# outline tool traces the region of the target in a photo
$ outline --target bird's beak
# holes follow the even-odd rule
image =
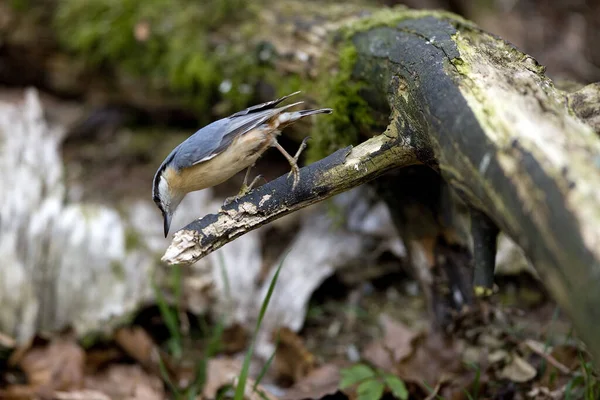
[[[167,236],[170,228],[171,220],[172,215],[164,211],[163,215],[164,223],[164,233],[165,239]]]

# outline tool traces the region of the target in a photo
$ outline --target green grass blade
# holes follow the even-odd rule
[[[154,281],[153,287],[160,313],[170,334],[173,344],[173,356],[178,359],[182,353],[182,341],[181,334],[179,330],[179,325],[177,312],[171,309],[161,291]]]
[[[172,381],[162,358],[159,353],[158,358],[158,362],[159,370],[163,380],[164,380],[169,388],[175,396],[177,399],[181,397],[181,393],[177,387]]]
[[[219,352],[222,346],[222,337],[224,329],[224,324],[220,318],[216,326],[213,331],[206,347],[206,351],[204,352],[204,356],[200,359],[196,365],[194,384],[200,391],[204,387],[206,380],[206,373],[208,365],[208,361]]]
[[[171,273],[171,284],[175,299],[178,311],[181,310],[182,290],[182,271],[180,265],[173,265]]]
[[[198,388],[194,385],[192,385],[190,389],[186,392],[186,398],[189,400],[196,400],[198,396]]]
[[[246,354],[240,374],[239,379],[234,396],[234,400],[243,400],[246,382],[248,377],[250,362],[253,354],[256,337],[261,325],[277,281],[280,272],[284,262],[289,252],[287,252],[280,263],[271,281],[266,295],[263,301],[252,340],[249,348]]]
[[[263,400],[269,400],[269,399],[263,391],[259,390],[255,392],[258,393],[259,397]]]
[[[257,391],[256,390],[259,384],[262,380],[268,371],[275,357],[280,338],[280,336],[278,333],[276,340],[275,347],[273,352],[265,364],[262,368],[255,382],[253,387],[253,391]]]

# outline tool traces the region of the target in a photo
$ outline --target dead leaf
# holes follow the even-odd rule
[[[125,327],[117,330],[114,335],[114,340],[127,354],[138,362],[144,367],[149,369],[154,372],[159,372],[158,366],[159,356],[159,350],[158,348],[152,339],[144,329],[140,327]]]
[[[83,350],[77,343],[74,336],[68,332],[49,341],[35,340],[15,352],[9,361],[10,365],[19,367],[24,373],[27,379],[27,384],[21,385],[11,385],[4,391],[0,391],[0,396],[15,398],[28,395],[46,397],[58,390],[63,391],[82,388],[84,375],[85,354]]]
[[[274,369],[277,379],[292,384],[307,376],[315,367],[316,361],[314,355],[307,350],[301,338],[287,327],[281,327],[274,336],[278,335],[279,340],[274,361]]]
[[[561,400],[565,398],[565,386],[564,386],[556,390],[551,391],[551,390],[545,387],[534,387],[527,393],[527,397],[531,399],[538,400]]]
[[[238,323],[233,324],[224,329],[221,341],[223,344],[223,352],[226,354],[232,354],[236,353],[245,349],[248,341],[248,334],[244,326]]]
[[[413,350],[412,341],[420,335],[412,330],[402,323],[394,320],[383,313],[380,317],[380,324],[384,332],[384,336],[381,340],[373,341],[365,347],[362,353],[363,358],[372,364],[386,371],[392,371],[396,364],[411,354]]]
[[[580,367],[580,351],[576,346],[566,345],[558,345],[553,348],[549,355],[551,357],[558,363],[564,367],[559,369],[551,363],[545,368],[542,376],[539,381],[539,385],[547,387],[552,390],[556,390],[566,385],[571,378],[571,374],[567,375],[561,373],[560,370],[565,368],[570,371],[574,371]]]
[[[521,383],[529,381],[535,377],[537,373],[536,369],[532,366],[526,361],[522,358],[516,355],[513,355],[511,362],[504,367],[499,373],[499,377],[507,379],[511,381]]]
[[[478,337],[477,341],[480,346],[488,349],[491,351],[502,349],[505,344],[506,343],[493,332],[482,332]]]
[[[207,366],[207,371],[206,382],[203,389],[203,398],[208,399],[215,399],[220,389],[228,385],[232,385],[238,374],[241,369],[241,365],[240,361],[224,358],[220,359],[210,359]]]
[[[150,375],[146,372],[138,365],[113,364],[101,372],[92,376],[86,377],[85,382],[85,388],[90,391],[103,393],[113,400],[162,400],[166,399],[163,383],[159,377]]]
[[[19,365],[23,358],[31,348],[35,347],[39,347],[46,346],[50,341],[49,339],[39,336],[34,336],[30,340],[15,348],[8,360],[8,365],[13,367]]]
[[[112,363],[121,361],[125,356],[124,351],[116,346],[106,346],[108,347],[91,348],[86,351],[86,374],[92,374],[109,364]]]
[[[569,368],[562,364],[558,361],[545,349],[545,345],[541,342],[530,339],[526,339],[524,343],[527,347],[535,353],[539,355],[543,358],[552,366],[563,374],[569,374],[570,372]]]
[[[581,350],[576,346],[566,344],[564,345],[560,345],[554,346],[550,355],[556,360],[560,363],[565,366],[571,371],[572,371],[579,367],[581,363],[580,355],[582,354]],[[584,359],[586,359],[585,354],[583,352]]]
[[[207,367],[207,374],[206,381],[202,393],[202,399],[209,400],[216,399],[219,392],[222,388],[229,386],[235,387],[241,370],[241,365],[240,361],[227,358],[222,358],[209,360]],[[257,385],[256,391],[252,391],[255,381],[248,377],[246,384],[245,398],[248,400],[278,400],[260,385]]]
[[[493,364],[498,363],[505,360],[509,358],[509,354],[506,350],[500,349],[489,353],[488,358],[488,362],[489,364]]]
[[[82,391],[58,392],[54,392],[53,400],[113,400],[104,393],[92,390],[80,390]]]
[[[458,383],[454,377],[463,370],[462,361],[463,348],[457,341],[438,332],[415,332],[405,325],[382,314],[380,322],[384,329],[384,336],[382,340],[370,343],[363,351],[363,358],[375,366],[385,371],[394,373],[406,382],[411,382],[420,387],[424,393],[430,393],[429,388],[439,385],[440,389],[448,382]]]
[[[332,395],[339,390],[340,374],[340,368],[333,364],[327,364],[316,369],[302,379],[296,382],[291,388],[287,390],[282,399],[283,400],[320,399],[328,395]]]
[[[4,348],[11,349],[15,347],[16,343],[15,339],[7,335],[0,332],[0,348]]]
[[[423,334],[412,342],[413,350],[412,354],[400,361],[396,366],[396,373],[405,381],[409,381],[421,386],[423,390],[428,391],[424,383],[432,387],[438,383],[453,379],[459,372],[463,371],[463,366],[461,361],[462,347],[453,338],[445,337],[442,333],[436,332],[432,332],[427,334]]]
[[[0,389],[0,399],[7,400],[29,400],[36,397],[35,388],[28,385],[14,384],[9,386],[5,389]]]

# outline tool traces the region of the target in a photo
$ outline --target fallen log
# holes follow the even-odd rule
[[[570,108],[567,93],[557,89],[536,60],[499,38],[485,32],[468,22],[448,14],[428,13],[399,9],[386,11],[386,17],[366,16],[345,25],[337,25],[326,34],[334,40],[322,41],[323,53],[330,57],[334,48],[347,58],[332,79],[347,74],[343,85],[360,85],[360,94],[372,114],[387,112],[390,116],[386,131],[354,147],[345,148],[301,169],[301,183],[294,192],[289,179],[282,177],[257,189],[213,215],[203,217],[177,232],[163,259],[168,264],[185,264],[195,261],[243,234],[288,213],[374,179],[392,169],[419,163],[429,166],[440,174],[471,208],[487,218],[486,224],[502,230],[521,247],[558,303],[568,314],[595,359],[600,361],[600,340],[597,334],[597,322],[600,318],[600,144],[599,135]],[[353,110],[336,108],[335,113],[350,113],[341,117],[351,119]],[[481,268],[494,268],[481,261]],[[494,259],[484,254],[479,260]]]

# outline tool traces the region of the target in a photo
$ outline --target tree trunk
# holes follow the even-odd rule
[[[196,260],[246,232],[295,210],[374,179],[390,169],[421,163],[435,169],[472,209],[483,215],[520,245],[561,307],[568,313],[596,360],[600,360],[600,341],[597,334],[597,322],[600,318],[600,178],[600,139],[591,126],[575,116],[567,101],[567,94],[555,88],[536,61],[502,40],[484,32],[468,22],[447,14],[419,12],[399,9],[365,17],[344,25],[320,23],[322,29],[332,41],[317,40],[313,45],[329,58],[342,55],[337,71],[321,70],[332,83],[322,106],[333,106],[337,115],[333,128],[343,126],[340,117],[353,122],[347,126],[359,124],[357,113],[368,109],[369,117],[363,124],[373,131],[377,126],[377,116],[384,112],[391,116],[385,132],[351,149],[341,150],[319,162],[303,168],[301,175],[302,184],[294,192],[285,176],[267,184],[221,210],[219,214],[206,216],[178,232],[163,259],[171,264]],[[361,101],[349,98],[346,105],[355,101],[359,109],[325,102],[336,94],[348,95],[348,87],[357,88]],[[345,132],[336,131],[342,138]]]

